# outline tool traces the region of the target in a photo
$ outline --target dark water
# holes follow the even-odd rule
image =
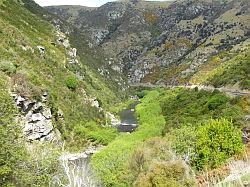
[[[130,105],[127,109],[123,109],[119,114],[121,121],[122,124],[117,127],[118,131],[121,132],[130,132],[130,133],[134,131],[138,126],[138,121],[135,114],[135,107],[140,103],[138,102],[134,102],[134,103]]]

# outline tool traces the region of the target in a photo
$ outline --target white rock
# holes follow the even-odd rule
[[[41,46],[37,46],[37,47],[42,55],[43,54],[45,53],[45,47]]]
[[[38,114],[31,114],[33,115],[29,118],[29,122],[45,121],[43,120],[47,119],[40,113],[36,113]]]
[[[25,101],[25,98],[24,98],[20,96],[18,96],[16,102],[17,107],[18,106],[24,101]]]
[[[38,103],[35,103],[33,107],[33,111],[39,111],[43,109],[43,106],[41,102],[36,102]]]
[[[51,110],[49,109],[44,109],[42,113],[45,118],[47,119],[51,119],[52,117]]]

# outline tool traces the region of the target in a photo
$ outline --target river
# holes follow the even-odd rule
[[[63,183],[59,178],[55,177],[52,183],[56,185],[56,186],[69,187],[100,187],[102,186],[100,182],[97,181],[91,169],[89,164],[90,162],[91,156],[97,152],[102,147],[91,147],[82,153],[74,153],[76,154],[67,153],[63,154],[60,158],[61,163],[63,167],[68,182],[67,184],[63,184]],[[135,108],[139,103],[139,101],[135,101],[135,102],[129,105],[128,108],[124,109],[119,113],[120,119],[120,120],[116,119],[113,114],[108,114],[113,118],[114,124],[112,124],[119,132],[130,133],[131,133],[136,130],[138,126],[138,122],[135,113]]]
[[[131,132],[135,131],[138,126],[138,122],[137,118],[135,114],[135,108],[139,103],[139,101],[135,101],[134,103],[130,104],[128,108],[122,110],[119,114],[121,123],[115,128],[117,128],[119,132],[127,132],[131,133]]]

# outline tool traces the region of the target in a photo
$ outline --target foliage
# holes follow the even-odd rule
[[[42,148],[38,147],[36,151],[32,150],[30,155],[26,149],[24,140],[22,138],[20,126],[14,122],[14,117],[18,111],[15,110],[13,101],[11,97],[3,88],[5,88],[4,80],[0,78],[0,112],[0,143],[1,147],[0,152],[0,186],[32,186],[36,187],[41,186],[48,186],[51,179],[53,175],[60,173],[60,170],[58,160],[58,150],[54,148],[50,148],[49,145],[46,145]]]
[[[209,110],[215,110],[219,107],[223,105],[229,101],[229,98],[226,97],[222,95],[218,94],[219,95],[214,95],[212,98],[207,101],[206,106]]]
[[[0,127],[1,125],[5,125],[7,124],[12,120],[13,116],[16,113],[16,109],[15,111],[13,100],[9,95],[3,88],[7,86],[6,83],[6,81],[0,77]],[[3,76],[1,73],[0,74],[0,76]]]
[[[98,124],[96,122],[92,121],[91,121],[89,122],[88,122],[84,125],[79,125],[75,126],[74,130],[77,136],[79,136],[79,138],[85,138],[90,139],[96,142],[101,144],[106,145],[111,142],[115,139],[117,135],[117,131],[115,128],[109,127],[110,126],[100,128]]]
[[[22,165],[25,161],[25,157],[27,157],[27,154],[24,147],[21,144],[17,143],[18,132],[16,128],[14,128],[14,126],[9,124],[5,124],[0,126],[0,141],[1,145],[0,154],[0,186],[10,186],[20,182],[20,177],[17,175],[20,175],[22,169]]]
[[[236,125],[242,127],[243,124],[242,117],[244,113],[244,109],[241,98],[229,98],[218,91],[210,92],[202,90],[198,91],[194,89],[194,90],[179,89],[171,92],[177,92],[175,97],[168,97],[168,99],[162,97],[162,107],[167,123],[165,130],[166,138],[173,143],[173,147],[182,157],[196,168],[196,169],[201,170],[205,168],[214,168],[226,161],[226,159],[239,152],[242,147],[241,136],[235,126]],[[225,147],[229,147],[230,151],[225,149]],[[202,152],[203,147],[207,152]],[[220,158],[216,158],[216,154],[220,156]],[[201,146],[197,144],[201,142]],[[235,143],[237,147],[233,147]],[[206,159],[204,154],[207,154]],[[212,136],[214,132],[216,135]],[[211,118],[215,120],[211,121]],[[221,144],[217,143],[221,141]],[[209,148],[205,148],[207,145]],[[238,146],[239,150],[236,150]]]
[[[243,89],[250,89],[250,67],[249,69],[250,63],[250,56],[249,49],[250,51],[249,47],[246,52],[242,52],[240,53],[232,59],[223,64],[215,70],[211,72],[207,82],[210,83],[216,87],[218,87],[228,85],[233,85],[239,83],[240,87]]]
[[[190,164],[198,170],[208,169],[212,169],[217,167],[224,163],[227,159],[236,154],[241,152],[243,148],[241,134],[240,130],[234,127],[233,123],[227,120],[223,119],[217,120],[211,120],[206,123],[200,125],[196,127],[188,126],[184,126],[178,129],[173,129],[167,136],[169,141],[173,141],[173,148],[181,155],[190,162]]]
[[[60,131],[67,144],[79,148],[78,142],[87,142],[75,135],[73,130],[76,125],[80,124],[84,124],[90,121],[96,121],[101,132],[103,129],[101,124],[105,124],[105,116],[94,107],[87,102],[83,102],[89,96],[98,98],[104,109],[108,108],[116,103],[121,102],[121,96],[123,97],[127,94],[118,94],[117,89],[112,81],[107,81],[100,75],[96,68],[98,63],[100,62],[90,56],[86,59],[82,57],[79,58],[79,63],[75,69],[71,72],[71,68],[67,69],[67,52],[61,44],[57,43],[56,30],[51,24],[43,19],[51,17],[44,9],[31,0],[20,1],[10,0],[3,2],[0,6],[0,26],[2,33],[0,33],[0,49],[1,57],[0,61],[13,62],[17,70],[11,74],[8,73],[9,77],[7,84],[10,85],[9,90],[23,96],[33,99],[39,100],[45,91],[49,94],[48,101],[49,105],[53,110],[54,118],[60,109],[64,115],[64,121],[55,120],[55,125]],[[36,46],[43,46],[45,49],[45,53],[42,57]],[[78,77],[72,73],[79,72],[84,79],[80,80],[72,77]],[[56,46],[51,44],[56,42]],[[92,63],[93,67],[88,66]]]
[[[187,89],[180,89],[178,90],[174,90],[171,92],[177,92],[175,97],[171,97],[167,99],[162,96],[161,103],[163,113],[167,121],[166,132],[171,128],[178,127],[188,124],[192,124],[194,126],[211,119],[212,118],[216,119],[222,117],[231,120],[231,119],[239,125],[241,125],[242,121],[241,119],[244,112],[241,106],[240,101],[233,102],[233,98],[231,99],[222,93],[218,92],[219,91],[211,92],[203,90],[197,91],[195,89],[191,90]]]
[[[191,124],[189,125],[184,125],[180,128],[171,129],[169,133],[167,134],[166,135],[166,139],[171,142],[172,142],[172,147],[176,152],[179,156],[180,154],[185,161],[190,164],[190,158],[193,158],[195,155],[195,145],[197,141],[198,137],[197,136],[197,129],[193,126]]]
[[[134,182],[133,186],[177,186],[191,186],[193,183],[193,177],[190,173],[188,166],[176,156],[173,152],[170,147],[169,142],[161,138],[154,138],[145,142],[144,145],[134,151],[133,155],[130,158],[128,166],[129,170],[128,176],[131,176]]]
[[[240,130],[235,128],[232,122],[224,119],[219,120],[212,120],[210,122],[199,127],[197,134],[198,137],[195,149],[196,154],[197,154],[193,161],[193,165],[199,170],[206,168],[214,168],[224,163],[227,159],[236,154],[241,152],[243,149],[242,139]]]
[[[8,74],[12,74],[16,72],[16,68],[13,63],[12,63],[8,61],[0,61],[0,70]]]
[[[152,137],[159,136],[162,134],[162,131],[165,124],[165,120],[161,114],[161,108],[159,103],[158,98],[160,94],[158,91],[151,91],[141,100],[141,104],[137,105],[136,110],[139,120],[140,125],[134,133],[130,134],[122,134],[119,136],[105,148],[93,156],[91,163],[94,169],[97,174],[102,180],[105,186],[128,186],[131,181],[128,179],[124,179],[124,176],[127,171],[127,164],[128,158],[132,155],[134,150],[141,144],[146,140]]]
[[[66,81],[66,85],[69,89],[74,90],[77,88],[78,82],[75,76],[70,76],[68,77],[67,77]]]

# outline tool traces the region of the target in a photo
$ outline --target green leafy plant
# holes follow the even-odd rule
[[[8,74],[9,75],[14,74],[16,72],[16,68],[14,64],[12,62],[8,61],[0,61],[0,70]]]
[[[92,121],[88,122],[85,125],[81,124],[75,126],[74,131],[80,139],[81,138],[86,138],[98,143],[105,145],[106,145],[116,138],[117,134],[118,134],[116,129],[108,126],[106,127],[100,127],[96,122]]]
[[[235,127],[234,127],[233,123],[224,119],[219,120],[211,120],[210,122],[203,125],[199,127],[197,133],[198,139],[195,147],[195,151],[197,155],[193,161],[193,165],[199,170],[206,168],[215,168],[224,163],[227,159],[236,154],[241,152],[243,150],[243,146],[241,134],[241,131]]]
[[[74,90],[76,89],[78,85],[78,81],[76,77],[72,76],[68,76],[70,77],[67,77],[66,81],[66,85],[69,89]]]

